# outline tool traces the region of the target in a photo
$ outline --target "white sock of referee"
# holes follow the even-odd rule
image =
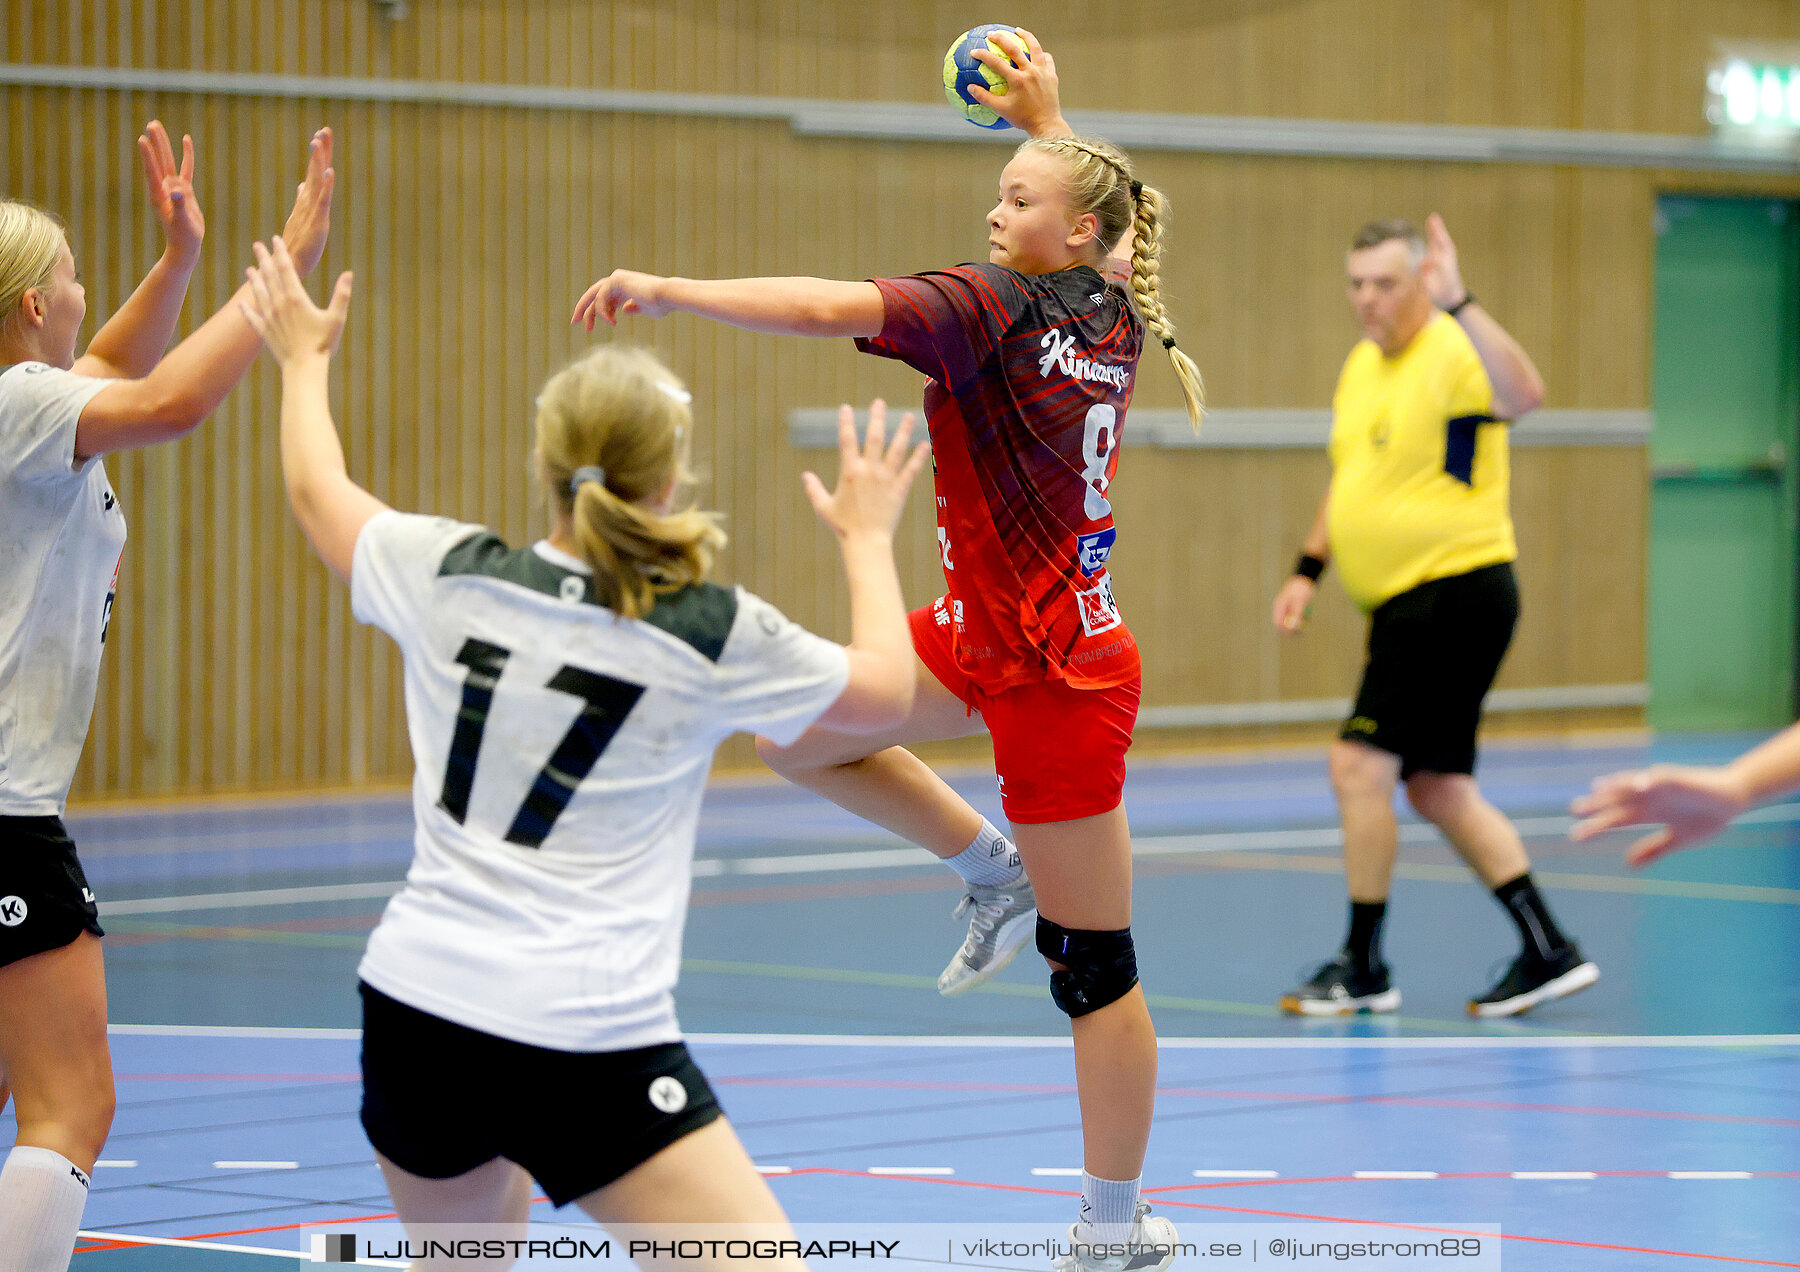
[[[979,831],[968,847],[954,857],[944,858],[945,863],[971,885],[992,886],[1008,884],[1018,879],[1022,872],[1019,853],[1012,843],[984,817]]]
[[[0,1272],[67,1272],[89,1189],[89,1177],[66,1158],[52,1150],[30,1146],[15,1146],[0,1169]]]

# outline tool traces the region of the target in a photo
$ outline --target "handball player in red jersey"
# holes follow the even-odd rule
[[[921,672],[912,714],[894,731],[854,737],[817,727],[786,748],[759,739],[759,753],[777,772],[942,857],[965,881],[969,935],[938,981],[941,993],[961,993],[994,975],[1032,935],[1051,968],[1052,998],[1072,1019],[1085,1148],[1083,1204],[1064,1266],[1152,1272],[1172,1259],[1173,1226],[1138,1201],[1154,1094],[1157,1043],[1137,974],[1130,928],[1131,854],[1121,786],[1140,694],[1139,652],[1115,601],[1106,564],[1116,542],[1109,493],[1146,328],[1172,361],[1196,427],[1203,393],[1195,365],[1179,349],[1156,287],[1166,200],[1136,180],[1130,158],[1108,143],[1076,137],[1061,117],[1053,59],[1023,30],[1006,58],[976,53],[1007,78],[1007,93],[981,99],[1030,134],[1001,174],[997,203],[987,215],[989,262],[870,282],[785,278],[694,280],[615,270],[581,296],[575,321],[687,312],[757,332],[856,338],[859,348],[921,370],[934,459],[938,538],[948,591],[910,617]],[[991,733],[1009,840],[906,748],[908,744],[985,732]]]

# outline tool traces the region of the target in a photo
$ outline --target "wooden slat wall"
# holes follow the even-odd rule
[[[353,267],[358,287],[334,390],[353,470],[396,506],[483,521],[517,542],[544,525],[526,467],[535,386],[591,341],[565,321],[580,288],[614,264],[695,275],[899,273],[976,256],[1001,151],[988,147],[801,139],[776,122],[6,88],[0,187],[66,216],[96,315],[114,309],[157,255],[131,139],[152,114],[196,136],[209,243],[185,317],[188,329],[230,296],[253,239],[278,229],[313,125],[339,130],[339,203],[322,276]],[[1674,186],[1800,194],[1795,182],[1568,168],[1358,162],[1142,153],[1141,167],[1175,202],[1164,289],[1218,406],[1322,406],[1353,334],[1339,288],[1343,242],[1370,215],[1442,210],[1458,236],[1470,282],[1538,357],[1557,407],[1640,408],[1646,404],[1654,194]],[[261,366],[193,439],[108,460],[133,531],[80,797],[334,786],[402,778],[409,767],[396,660],[386,640],[350,620],[346,594],[309,555],[287,516],[275,463],[273,373]],[[1800,11],[1788,0],[1514,0],[1304,0],[1130,4],[1102,31],[1070,0],[1016,0],[1008,12],[1051,42],[1071,107],[1679,132],[1698,131],[1701,75],[1713,38],[1800,38]],[[367,0],[89,0],[61,5],[7,0],[0,61],[930,101],[943,47],[968,16],[952,4],[531,3],[418,1],[398,24]],[[1359,655],[1360,621],[1331,587],[1306,638],[1280,643],[1267,632],[1266,606],[1323,488],[1323,457],[1292,452],[1130,453],[1119,486],[1118,591],[1147,654],[1147,704],[1331,697],[1349,690]],[[734,539],[721,573],[769,596],[801,620],[841,637],[848,626],[834,549],[799,495],[797,472],[822,458],[787,446],[786,411],[874,394],[916,402],[917,376],[834,343],[756,337],[680,318],[626,332],[663,353],[696,390],[707,501],[727,512]],[[1634,682],[1643,676],[1645,465],[1640,451],[1599,448],[1515,453],[1526,618],[1503,684]],[[940,587],[924,492],[901,535],[903,580],[916,601]],[[1177,406],[1173,376],[1147,357],[1138,401]]]

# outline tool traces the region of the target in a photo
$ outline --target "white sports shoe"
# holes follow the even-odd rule
[[[1035,931],[1036,919],[1035,893],[1028,878],[1022,874],[1016,881],[998,885],[966,884],[967,892],[954,909],[952,917],[970,916],[967,938],[936,981],[940,994],[950,997],[974,988],[1005,968]]]
[[[1130,1239],[1119,1247],[1109,1247],[1120,1252],[1101,1255],[1095,1253],[1088,1243],[1093,1239],[1078,1236],[1079,1223],[1070,1226],[1068,1236],[1069,1252],[1055,1259],[1053,1266],[1057,1272],[1161,1272],[1173,1262],[1176,1253],[1177,1231],[1171,1221],[1159,1215],[1150,1215],[1148,1203],[1139,1202]]]

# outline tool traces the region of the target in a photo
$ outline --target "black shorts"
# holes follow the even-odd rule
[[[97,904],[78,859],[74,844],[57,816],[0,816],[0,967],[71,943],[84,931],[102,936]]]
[[[1421,771],[1472,775],[1482,706],[1510,644],[1520,609],[1512,564],[1501,563],[1458,575],[1432,580],[1389,599],[1374,611],[1369,628],[1368,659],[1351,717],[1343,725],[1339,737],[1365,743],[1400,757],[1403,779]]]
[[[456,1177],[499,1157],[524,1167],[558,1208],[612,1183],[671,1144],[722,1116],[711,1088],[681,1042],[613,1052],[568,1052],[512,1041],[459,1025],[406,1005],[363,982],[362,1124],[374,1149],[406,1171],[431,1180]]]

